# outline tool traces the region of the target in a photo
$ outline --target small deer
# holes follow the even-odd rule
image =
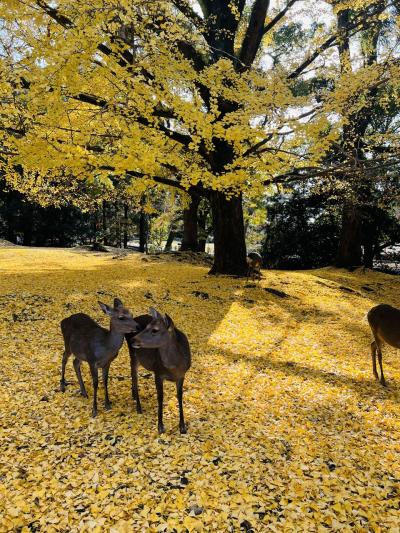
[[[179,424],[180,434],[188,432],[184,420],[183,405],[183,386],[185,375],[191,365],[191,355],[189,343],[185,334],[175,327],[171,318],[167,315],[163,316],[153,308],[150,308],[150,315],[142,315],[134,318],[141,330],[138,334],[132,333],[126,335],[130,356],[132,384],[132,396],[136,403],[136,409],[138,413],[142,413],[141,405],[139,396],[137,376],[137,368],[139,363],[146,369],[154,373],[157,392],[158,406],[158,433],[165,433],[163,421],[163,383],[165,379],[176,383],[177,396],[179,407]]]
[[[247,282],[249,277],[251,277],[253,281],[254,280],[256,276],[259,280],[261,277],[261,272],[260,272],[262,264],[262,259],[261,255],[257,252],[250,252],[247,256],[246,260],[248,268],[247,273]]]
[[[400,348],[400,310],[387,304],[381,304],[374,307],[368,312],[367,317],[374,339],[371,343],[371,353],[372,357],[373,373],[376,379],[379,380],[376,365],[376,352],[378,355],[378,359],[381,373],[380,382],[383,386],[386,386],[386,382],[384,377],[382,365],[382,353],[381,349],[382,343],[386,343],[395,348]]]
[[[61,329],[64,340],[65,348],[62,360],[62,365],[60,385],[60,389],[63,393],[67,384],[65,380],[65,368],[70,354],[74,355],[73,365],[78,379],[81,396],[88,397],[82,377],[80,366],[82,361],[86,361],[89,365],[92,378],[94,395],[93,400],[92,417],[97,416],[98,367],[102,369],[102,373],[105,392],[105,409],[109,410],[111,406],[108,394],[108,375],[111,362],[115,359],[123,343],[125,334],[136,331],[138,326],[129,310],[123,306],[121,300],[114,298],[114,308],[98,301],[100,307],[110,318],[110,330],[103,328],[87,315],[82,313],[75,314],[61,321]]]

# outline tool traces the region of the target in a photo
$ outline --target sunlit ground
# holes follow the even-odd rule
[[[261,284],[247,288],[245,280],[208,276],[206,268],[179,263],[142,261],[140,254],[113,260],[110,253],[93,255],[64,250],[5,248],[0,249],[0,400],[1,408],[0,531],[113,531],[315,531],[398,532],[400,515],[400,352],[384,348],[384,368],[389,387],[385,389],[373,380],[370,353],[370,335],[364,315],[375,303],[384,302],[400,306],[400,277],[360,271],[353,274],[332,269],[298,272],[265,271]],[[108,321],[97,306],[98,299],[110,304],[116,295],[138,315],[152,305],[172,316],[177,326],[187,333],[193,350],[193,366],[186,378],[184,401],[189,434],[180,436],[174,384],[165,385],[165,435],[157,436],[155,388],[151,374],[141,369],[139,378],[144,415],[136,415],[131,398],[128,353],[125,345],[111,367],[110,394],[114,409],[105,413],[101,386],[98,418],[90,418],[92,391],[88,368],[83,369],[90,400],[80,397],[71,359],[67,368],[67,379],[73,382],[64,394],[59,392],[60,365],[63,346],[59,328],[59,320],[75,312],[86,312],[106,326]],[[288,295],[284,299],[264,289],[274,288]]]

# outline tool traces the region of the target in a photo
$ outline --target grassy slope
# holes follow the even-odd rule
[[[363,315],[378,301],[400,306],[400,278],[376,273],[350,273],[329,269],[301,272],[264,272],[265,278],[258,287],[246,287],[243,280],[207,277],[205,268],[185,264],[143,262],[138,255],[115,261],[106,255],[92,255],[63,250],[5,248],[0,250],[0,421],[1,427],[0,488],[0,531],[10,531],[25,526],[21,531],[106,531],[112,525],[115,531],[234,531],[251,526],[256,531],[399,531],[400,371],[399,352],[385,348],[384,365],[389,385],[387,391],[373,381],[369,351],[370,334]],[[144,415],[136,415],[131,402],[128,358],[125,346],[111,368],[110,394],[114,410],[104,413],[101,401],[98,419],[90,419],[90,401],[78,397],[76,380],[70,360],[66,377],[74,382],[63,395],[58,390],[62,345],[58,322],[72,312],[86,311],[106,326],[107,320],[97,306],[97,298],[109,303],[117,295],[138,315],[152,305],[169,313],[190,338],[193,352],[193,367],[188,375],[184,400],[190,433],[180,437],[174,387],[169,383],[165,388],[165,434],[160,439],[156,432],[156,400],[153,379],[141,370],[140,383]],[[291,296],[283,299],[265,291],[265,287],[277,288]],[[201,300],[192,291],[207,291],[209,299]],[[84,367],[84,377],[91,398],[89,371]],[[341,285],[357,292],[344,291]]]

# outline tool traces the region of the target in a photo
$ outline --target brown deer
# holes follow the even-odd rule
[[[165,379],[176,383],[177,396],[179,407],[179,425],[180,433],[185,434],[187,430],[184,419],[183,406],[183,386],[185,375],[191,365],[191,355],[189,343],[185,334],[175,327],[171,318],[167,315],[163,316],[153,308],[150,308],[150,315],[143,315],[133,318],[139,325],[141,331],[137,334],[131,333],[126,335],[130,355],[132,384],[132,396],[135,400],[137,413],[142,413],[138,389],[137,372],[137,367],[139,363],[146,369],[154,373],[157,392],[158,406],[158,433],[164,433],[165,429],[163,423],[163,383]]]
[[[250,275],[253,281],[257,275],[258,280],[259,279],[261,278],[261,272],[260,272],[262,264],[262,259],[261,255],[257,252],[250,252],[247,256],[246,260],[248,269],[247,270],[247,282]]]
[[[88,397],[82,377],[80,366],[82,361],[86,361],[89,365],[92,378],[94,395],[93,400],[92,417],[97,416],[98,367],[102,369],[102,373],[105,392],[105,409],[109,410],[111,406],[108,394],[108,375],[111,362],[115,359],[123,343],[125,334],[136,331],[138,326],[129,310],[123,306],[121,300],[114,298],[114,308],[98,301],[100,307],[110,318],[110,330],[103,328],[87,315],[82,313],[75,314],[61,321],[61,329],[64,340],[65,350],[63,355],[60,385],[60,389],[63,393],[67,384],[65,380],[65,369],[67,361],[72,353],[75,357],[73,363],[80,387],[81,396]]]
[[[373,373],[376,379],[379,380],[376,365],[376,352],[378,355],[378,359],[381,373],[380,382],[383,386],[386,386],[386,382],[384,377],[382,365],[382,353],[381,349],[382,343],[386,343],[395,348],[400,348],[400,310],[387,304],[381,304],[374,307],[368,312],[367,317],[374,339],[371,344],[371,353],[372,357]]]

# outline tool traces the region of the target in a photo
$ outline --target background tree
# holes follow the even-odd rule
[[[292,185],[293,186],[268,198],[266,202],[267,222],[262,232],[265,236],[262,253],[265,266],[278,269],[318,268],[333,264],[336,258],[341,230],[343,208],[347,198],[338,198],[336,188],[329,191],[318,186],[311,181]],[[365,216],[362,220],[361,240],[363,252],[363,265],[369,268],[373,268],[373,261],[387,248],[400,243],[400,219],[397,211],[399,203],[381,181],[372,189],[369,203],[364,206]]]

